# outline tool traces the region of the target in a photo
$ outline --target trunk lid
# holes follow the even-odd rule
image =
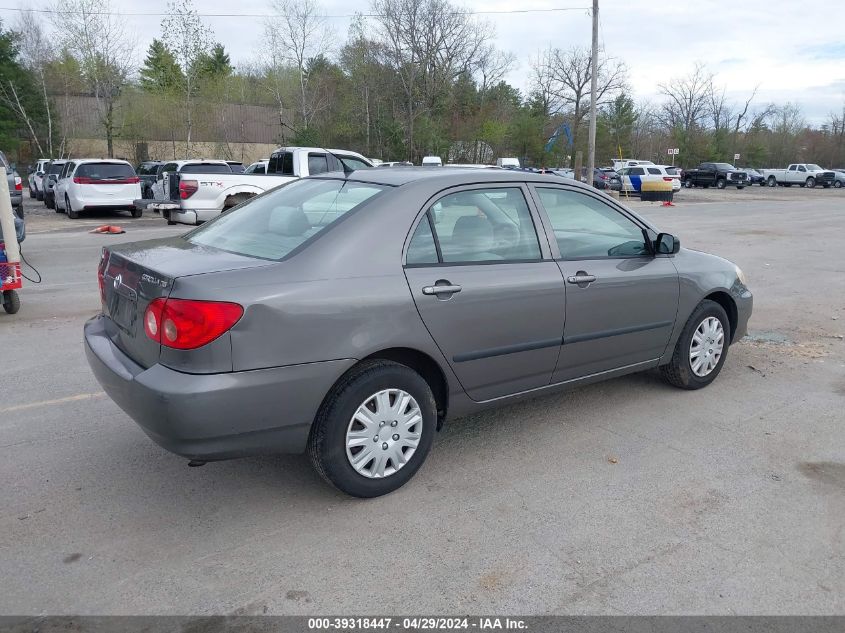
[[[146,309],[153,300],[160,297],[169,297],[175,282],[180,277],[268,266],[276,262],[243,256],[200,245],[195,245],[181,238],[166,238],[117,246],[109,250],[108,259],[101,263],[103,312],[106,318],[106,330],[113,343],[124,353],[145,369],[159,361],[161,346],[145,334],[143,320]],[[226,297],[207,297],[213,300],[226,300]]]

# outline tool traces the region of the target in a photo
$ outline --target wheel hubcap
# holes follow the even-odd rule
[[[402,468],[412,457],[420,441],[423,421],[421,410],[415,399],[408,393],[399,389],[386,389],[373,394],[360,405],[351,419],[346,433],[346,452],[349,462],[358,473],[368,478],[382,478],[392,475]]]
[[[711,316],[704,319],[696,329],[693,335],[690,347],[690,367],[696,376],[705,377],[715,369],[721,358],[724,346],[724,330],[721,322],[716,318]]]

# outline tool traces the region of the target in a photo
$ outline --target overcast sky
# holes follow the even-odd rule
[[[733,99],[743,101],[758,86],[757,105],[770,101],[799,103],[809,123],[822,124],[831,111],[841,112],[845,101],[845,29],[833,2],[814,5],[804,0],[777,0],[734,2],[711,0],[600,0],[600,42],[609,56],[624,60],[628,67],[635,100],[657,99],[657,84],[674,76],[688,73],[696,61],[705,62]],[[585,9],[548,13],[529,13],[480,16],[494,24],[499,48],[515,53],[520,64],[507,79],[522,90],[528,89],[529,59],[540,49],[550,45],[563,48],[575,45],[590,46],[590,13]],[[255,60],[260,56],[261,17],[206,17],[206,21],[229,52],[235,65]],[[591,6],[591,0],[464,0],[461,4],[474,11],[498,11]],[[269,2],[218,0],[194,0],[200,13],[262,14],[268,12]],[[161,16],[126,16],[126,26],[136,37],[140,60],[151,39],[159,34]],[[122,12],[164,12],[167,0],[112,0],[112,7]],[[329,16],[369,11],[369,0],[323,0],[322,5]],[[331,18],[329,22],[343,40],[349,25],[349,18]],[[6,24],[14,23],[15,12],[0,10]],[[0,0],[0,5],[13,6],[14,0]]]

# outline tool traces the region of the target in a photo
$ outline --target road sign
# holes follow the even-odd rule
[[[735,161],[740,159],[740,155],[739,153],[735,153],[734,155],[734,159]]]
[[[667,153],[667,155],[673,155],[674,151],[672,148],[668,148]]]
[[[679,155],[679,148],[674,148],[673,150],[673,154],[675,155]]]

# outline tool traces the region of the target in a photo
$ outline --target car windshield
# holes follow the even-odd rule
[[[98,180],[115,179],[129,178],[135,176],[135,172],[131,166],[127,164],[113,163],[86,163],[79,166],[75,175],[78,177],[85,177]]]
[[[809,171],[823,171],[823,170],[819,165],[815,164],[807,164],[806,167]]]
[[[179,171],[181,173],[232,173],[232,170],[228,164],[202,163],[185,164]]]
[[[306,179],[296,181],[253,200],[228,213],[222,215],[185,236],[190,242],[213,247],[230,252],[259,258],[279,260],[310,238],[318,234],[340,218],[384,190],[384,186],[366,183],[349,182],[344,180]]]

